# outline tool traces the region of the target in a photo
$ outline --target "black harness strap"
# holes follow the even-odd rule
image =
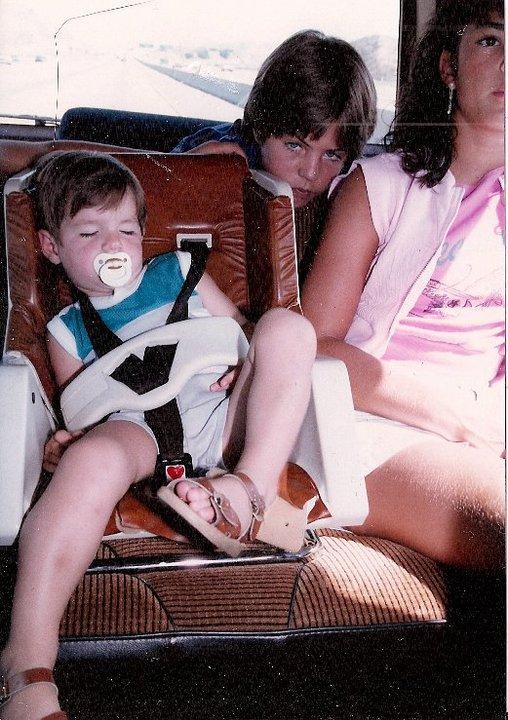
[[[166,324],[187,319],[188,315],[188,301],[199,281],[204,273],[210,250],[204,241],[182,241],[181,245],[181,249],[190,253],[191,257],[191,265],[181,289],[175,301],[172,309],[166,321]]]
[[[183,429],[176,398],[167,403],[144,413],[145,420],[155,436],[159,447],[159,452],[154,478],[155,483],[159,485],[168,481],[168,474],[166,470],[167,466],[184,465],[187,475],[193,475],[192,458],[183,451]],[[171,345],[151,346],[146,348],[143,359],[131,354],[111,373],[114,379],[123,383],[138,394],[143,394],[166,383],[169,376],[177,347],[176,343]],[[205,270],[209,249],[205,243],[184,241],[181,248],[191,253],[191,264],[185,280],[166,320],[166,324],[188,319],[188,301]],[[95,352],[100,357],[121,345],[122,341],[104,322],[86,294],[76,290],[85,327]]]

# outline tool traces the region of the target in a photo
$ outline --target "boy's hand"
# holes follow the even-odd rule
[[[83,431],[79,431],[72,433],[62,429],[56,431],[47,441],[44,448],[43,465],[43,469],[51,473],[55,470],[62,455],[66,448],[76,440],[83,435]]]
[[[211,384],[209,389],[213,392],[229,390],[233,388],[235,384],[242,367],[243,363],[241,362],[229,370],[222,376],[218,380]]]

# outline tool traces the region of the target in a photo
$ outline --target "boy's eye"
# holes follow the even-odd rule
[[[345,162],[346,157],[346,153],[344,151],[340,150],[329,150],[325,152],[325,159],[329,159],[334,161]]]
[[[123,229],[125,230],[120,230],[121,233],[125,235],[132,236],[136,234],[137,233],[133,230],[127,230]]]
[[[301,143],[297,141],[286,141],[285,144],[286,147],[291,150],[296,150],[302,147]]]
[[[93,231],[91,232],[81,232],[79,237],[88,238],[92,237],[97,234],[97,231]]]

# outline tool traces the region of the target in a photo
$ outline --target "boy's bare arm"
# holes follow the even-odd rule
[[[54,151],[83,149],[98,150],[105,152],[116,152],[120,151],[137,152],[133,149],[118,146],[77,140],[56,140],[37,142],[31,142],[11,140],[1,140],[0,145],[0,175],[8,177],[32,165],[42,156]]]
[[[255,326],[245,318],[234,303],[220,290],[212,278],[206,272],[198,283],[197,288],[204,306],[212,316],[227,316],[231,317],[237,321],[244,331],[249,341],[250,341]],[[235,383],[241,368],[241,364],[231,369],[209,387],[211,391],[218,391],[231,389]]]
[[[63,429],[59,429],[48,439],[44,447],[43,466],[44,470],[50,472],[54,472],[62,455],[66,448],[76,440],[83,435],[83,431],[79,431],[72,433]]]
[[[242,314],[235,304],[221,291],[209,274],[205,272],[198,284],[196,288],[206,309],[212,316],[231,317],[242,327],[247,324],[247,320]]]
[[[83,364],[67,352],[62,347],[52,336],[48,334],[48,348],[53,369],[59,388],[65,385],[83,369]],[[64,429],[58,429],[47,441],[44,448],[43,467],[46,471],[53,472],[66,448],[76,440],[82,436],[83,432],[71,433]]]
[[[63,387],[80,372],[84,366],[82,362],[71,355],[57,342],[50,333],[47,339],[49,353],[52,366],[58,386]]]

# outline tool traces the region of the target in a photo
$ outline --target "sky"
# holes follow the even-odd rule
[[[312,28],[350,40],[373,34],[397,37],[399,0],[232,0],[43,0],[0,0],[0,115],[58,117],[69,107],[85,105],[231,120],[238,116],[238,108],[175,82],[154,71],[144,71],[136,57],[158,64],[165,51],[157,52],[162,44],[184,48],[176,53],[183,59],[188,48],[233,46],[238,63],[228,67],[229,79],[251,83],[260,63],[279,43],[298,30]],[[154,44],[153,56],[144,58],[141,42]],[[236,76],[242,66],[251,77]],[[386,89],[379,87],[380,101]]]
[[[349,40],[371,34],[397,35],[398,0],[334,0],[217,0],[49,0],[40,3],[33,0],[0,0],[0,54],[16,44],[18,48],[40,42],[43,36],[49,41],[60,27],[59,38],[68,39],[75,33],[85,35],[90,45],[105,44],[120,50],[143,36],[178,45],[243,42],[260,40],[277,43],[298,29],[313,27]],[[71,18],[86,15],[90,17]]]

